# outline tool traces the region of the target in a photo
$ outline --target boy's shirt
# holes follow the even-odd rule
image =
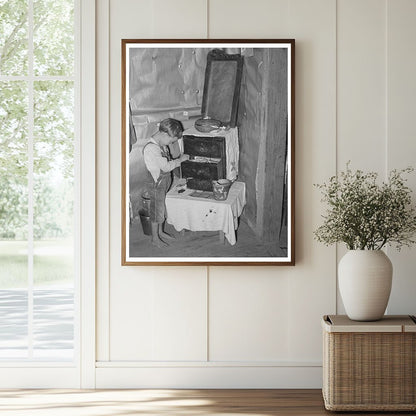
[[[161,172],[169,172],[173,170],[180,165],[180,160],[170,160],[169,154],[167,149],[164,149],[152,138],[145,146],[143,150],[144,161],[147,169],[151,174],[156,184]]]

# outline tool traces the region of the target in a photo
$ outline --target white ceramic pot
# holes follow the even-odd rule
[[[392,264],[390,260],[383,251],[377,250],[349,250],[339,262],[338,271],[339,290],[342,298],[347,315],[350,319],[358,321],[374,321],[382,318],[386,309],[391,291],[392,279]]]

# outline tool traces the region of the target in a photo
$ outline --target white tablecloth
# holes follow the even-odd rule
[[[194,190],[187,189],[184,193],[179,194],[175,186],[169,191],[166,198],[167,222],[175,227],[178,232],[184,229],[194,231],[223,231],[227,239],[232,246],[236,243],[236,238],[235,231],[238,226],[238,218],[241,214],[246,203],[245,192],[245,183],[241,182],[234,182],[230,189],[227,200],[221,201],[189,196]]]

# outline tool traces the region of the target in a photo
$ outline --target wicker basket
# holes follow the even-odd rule
[[[380,321],[372,322],[358,322],[349,320],[346,316],[338,315],[324,316],[322,323],[323,331],[323,396],[326,409],[336,411],[409,411],[416,410],[416,321],[414,317],[404,316],[387,316]]]

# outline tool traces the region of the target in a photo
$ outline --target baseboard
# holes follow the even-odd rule
[[[50,367],[3,367],[0,371],[0,389],[11,389],[62,388],[79,388],[80,382],[79,370],[76,368],[66,368],[58,367],[54,368]]]
[[[107,367],[103,366],[96,368],[96,388],[177,388],[181,389],[244,388],[268,389],[273,388],[322,388],[322,368],[318,366],[274,366],[270,367],[262,366],[208,366],[204,367],[192,366],[165,366],[147,366],[143,363],[143,367],[118,367],[114,365]]]

